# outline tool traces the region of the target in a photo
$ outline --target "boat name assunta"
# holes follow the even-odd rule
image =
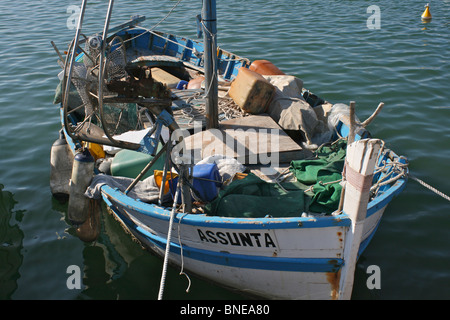
[[[276,248],[275,242],[272,238],[269,233],[265,232],[263,233],[253,232],[249,233],[233,232],[222,232],[220,231],[216,232],[209,230],[204,231],[197,229],[199,237],[202,242],[219,243],[225,245],[241,246],[260,247],[264,247],[268,248],[271,247]]]

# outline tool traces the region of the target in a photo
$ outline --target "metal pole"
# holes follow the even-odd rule
[[[98,99],[100,118],[105,134],[109,140],[117,144],[115,140],[109,132],[105,123],[103,113],[103,90],[105,73],[106,61],[105,53],[107,46],[107,39],[109,27],[110,20],[111,18],[114,1],[110,0],[104,26],[102,37],[101,51],[100,56],[98,81],[99,79],[98,88]]]
[[[67,55],[65,63],[64,71],[63,90],[64,88],[63,95],[62,104],[64,112],[64,119],[65,119],[64,123],[66,131],[72,139],[74,137],[69,127],[68,122],[68,107],[69,95],[72,77],[73,67],[75,63],[76,53],[79,41],[79,39],[82,27],[87,0],[83,0],[81,6],[80,13],[77,25],[75,37],[71,45],[72,52],[70,57],[69,67],[67,71],[67,67],[68,59],[69,55]]]
[[[202,14],[202,22],[204,30],[204,55],[205,75],[206,107],[207,129],[218,128],[218,90],[217,67],[217,54],[216,35],[217,31],[216,12],[216,0],[204,0]]]

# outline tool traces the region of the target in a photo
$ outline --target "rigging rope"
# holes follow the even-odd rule
[[[167,15],[154,25],[149,29],[143,28],[144,29],[147,31],[143,33],[136,36],[132,38],[128,39],[125,41],[123,42],[128,42],[138,37],[139,37],[148,32],[152,33],[152,29],[153,30],[159,25],[167,19],[178,5],[179,5],[182,0],[179,0],[171,9]]]

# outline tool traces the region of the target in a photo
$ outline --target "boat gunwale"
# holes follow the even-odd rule
[[[221,228],[244,229],[281,229],[304,228],[314,228],[342,226],[347,227],[351,225],[350,217],[345,213],[333,216],[333,215],[302,217],[275,217],[253,218],[210,216],[203,214],[181,213],[177,213],[174,222],[190,225]],[[133,210],[150,217],[168,221],[170,218],[171,209],[159,207],[157,204],[147,203],[132,198],[126,195],[118,189],[115,189],[105,184],[101,188],[102,196],[110,202],[115,202],[128,209]],[[407,179],[402,177],[380,195],[371,200],[368,205],[367,217],[375,213],[387,205],[391,201],[393,197],[400,193],[406,185]]]
[[[180,223],[189,225],[221,228],[244,229],[286,229],[308,227],[325,227],[350,226],[350,221],[345,213],[335,216],[311,217],[275,217],[253,218],[210,216],[203,214],[184,213],[180,212],[175,216],[174,223]],[[102,196],[114,205],[117,203],[124,208],[136,211],[144,215],[155,218],[168,221],[170,218],[171,208],[162,208],[155,204],[143,202],[132,198],[126,195],[118,189],[113,188],[104,184],[101,188]]]
[[[162,40],[166,39],[166,43],[170,42],[175,46],[179,46],[184,49],[180,51],[176,51],[176,54],[170,54],[170,50],[164,48],[162,53],[156,53],[157,56],[169,56],[179,59],[185,67],[191,68],[199,71],[203,69],[202,63],[203,58],[189,56],[187,51],[192,51],[197,50],[200,54],[204,53],[203,43],[201,41],[171,33],[155,30],[147,29],[140,26],[134,26],[120,30],[113,35],[121,37],[124,34],[130,35],[137,34],[130,39],[134,40],[147,33],[153,36],[159,37]],[[232,81],[237,74],[239,67],[239,65],[248,68],[252,62],[247,58],[245,58],[223,49],[217,46],[218,77],[225,81]],[[228,65],[222,69],[220,67],[221,63],[229,63],[231,62],[235,62],[230,65]],[[150,39],[150,46],[147,50],[152,51],[151,47],[153,47],[153,40]],[[197,63],[190,62],[192,58],[197,59]],[[138,48],[137,41],[133,47]],[[192,47],[188,47],[189,42],[191,43]],[[125,39],[124,42],[128,42],[130,40]]]

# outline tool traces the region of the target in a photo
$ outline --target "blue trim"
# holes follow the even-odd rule
[[[63,111],[62,103],[60,109],[60,113],[62,128],[63,132],[65,136],[67,142],[70,147],[71,152],[72,150],[73,155],[75,155],[75,150],[81,147],[81,146],[79,143],[75,143],[73,139],[71,138],[65,129],[64,122],[64,109]]]
[[[183,246],[183,256],[200,261],[220,265],[231,267],[254,269],[282,271],[307,272],[337,272],[343,266],[343,259],[311,258],[289,258],[275,257],[255,256],[218,252],[193,248],[187,246]],[[167,243],[166,239],[152,234],[139,227],[135,229],[150,241],[162,249],[164,249]],[[170,252],[180,255],[182,250],[179,245],[171,242]]]
[[[146,36],[135,38],[135,41],[130,46],[146,49],[149,49],[158,55],[166,55],[178,58],[184,61],[199,67],[203,66],[203,60],[194,54],[194,49],[200,53],[204,52],[204,47],[202,42],[182,37],[172,34],[159,32],[151,33],[147,36],[147,30],[139,27],[124,30],[117,33],[118,36],[126,37],[127,35],[134,37],[139,34],[143,34]],[[221,53],[217,60],[218,72],[225,80],[230,80],[236,76],[240,67],[248,67],[246,60],[221,49]],[[230,60],[230,57],[232,57],[237,60]]]
[[[302,272],[338,272],[343,265],[343,259],[313,258],[289,258],[275,257],[253,256],[212,251],[194,248],[183,245],[182,249],[184,258],[186,257],[203,262],[231,267],[266,270]],[[111,202],[105,196],[104,199],[106,203],[130,230],[133,230],[143,236],[150,242],[164,251],[167,243],[167,239],[152,234],[143,228],[136,225],[115,209]],[[181,256],[181,248],[179,244],[171,242],[170,248],[170,252]]]
[[[379,195],[369,202],[366,216],[369,216],[373,214],[384,207],[388,205],[391,200],[396,196],[401,193],[406,186],[407,178],[400,178],[396,183],[387,190],[383,192]]]
[[[235,229],[261,229],[312,228],[334,227],[338,226],[347,227],[351,225],[351,222],[347,215],[329,216],[325,216],[314,218],[304,218],[300,217],[290,218],[241,218],[210,216],[178,213],[175,219],[176,224],[182,218],[181,224],[192,225],[202,227],[211,227]],[[118,189],[114,189],[107,185],[103,185],[101,189],[104,194],[112,198],[122,206],[140,213],[147,216],[168,221],[170,217],[170,210],[157,207],[156,205],[142,202],[129,197],[124,194]]]
[[[377,195],[373,200],[369,202],[366,216],[369,216],[373,214],[384,207],[386,207],[393,198],[403,191],[406,186],[407,180],[408,180],[406,176],[398,179],[393,185],[389,186],[384,186],[378,191]],[[391,161],[386,154],[384,157],[379,159],[379,164],[380,166],[382,161],[391,162]],[[400,162],[404,161],[402,159],[392,152],[393,156],[398,158]],[[376,181],[382,178],[381,174],[380,176],[375,176]],[[391,172],[386,173],[391,175]]]
[[[182,216],[182,223],[188,225],[193,225],[202,227],[211,227],[237,229],[258,229],[313,228],[334,227],[338,226],[347,227],[351,225],[351,221],[345,213],[337,216],[325,216],[314,218],[304,218],[300,217],[294,218],[232,218],[191,214],[185,215],[181,213],[174,219],[177,223]],[[168,221],[170,216],[170,210],[158,207],[153,204],[148,204],[131,198],[123,194],[120,190],[104,185],[101,190],[123,206],[127,207],[144,215]],[[402,178],[395,184],[381,195],[372,200],[368,206],[367,217],[388,205],[392,198],[401,192],[404,188],[407,180]]]
[[[377,224],[376,226],[370,235],[360,243],[360,246],[358,250],[358,255],[357,253],[358,258],[356,259],[359,259],[359,257],[365,250],[371,241],[377,230],[381,221],[381,219],[380,219]]]

